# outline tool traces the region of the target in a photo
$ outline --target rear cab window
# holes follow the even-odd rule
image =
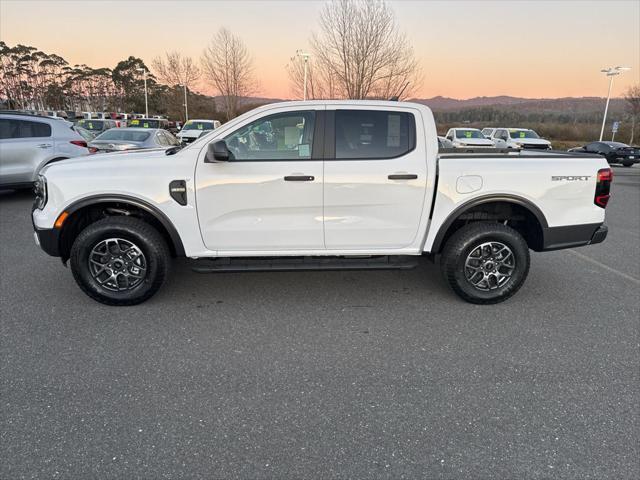
[[[399,111],[371,110],[335,110],[335,159],[339,160],[360,159],[390,159],[404,155],[415,149],[415,118],[412,113]]]

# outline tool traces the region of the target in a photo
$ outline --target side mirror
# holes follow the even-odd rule
[[[205,157],[205,162],[208,163],[226,162],[229,161],[230,153],[226,144],[225,140],[219,140],[208,144],[207,153]]]

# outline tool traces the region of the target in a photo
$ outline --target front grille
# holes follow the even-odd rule
[[[540,144],[524,144],[522,148],[525,149],[537,149],[548,150],[549,148],[549,146],[548,145]]]

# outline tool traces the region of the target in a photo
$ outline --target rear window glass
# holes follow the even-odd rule
[[[110,129],[99,136],[95,140],[114,140],[127,141],[142,142],[148,139],[152,132],[139,131],[123,129]]]
[[[415,121],[413,115],[406,112],[355,110],[335,110],[335,159],[380,159],[397,157],[405,154],[415,148]]]
[[[134,119],[128,122],[128,127],[149,128],[160,128],[160,121],[156,119]]]

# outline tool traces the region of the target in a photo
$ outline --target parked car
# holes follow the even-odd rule
[[[96,136],[96,134],[77,125],[73,125],[73,130],[80,134],[85,141],[90,142],[94,140]]]
[[[115,120],[107,119],[82,119],[77,122],[77,125],[97,135],[112,128],[117,128],[117,124]]]
[[[134,128],[146,128],[157,129],[159,128],[167,130],[169,129],[169,124],[168,120],[160,118],[135,118],[127,121],[127,127]]]
[[[453,143],[445,137],[442,136],[438,136],[438,145],[440,149],[445,148],[453,148]]]
[[[596,154],[600,155],[606,158],[609,163],[621,164],[626,167],[630,167],[636,163],[640,163],[640,148],[630,146],[621,142],[601,141],[590,143],[581,147],[570,149],[569,152]]]
[[[36,241],[45,252],[67,261],[80,288],[93,299],[111,305],[133,305],[152,297],[166,279],[172,256],[190,256],[192,268],[199,272],[266,270],[409,268],[416,266],[420,256],[440,256],[440,267],[448,284],[464,300],[480,304],[498,303],[514,295],[524,283],[530,266],[529,250],[543,251],[577,247],[602,242],[608,233],[604,223],[612,176],[604,157],[587,155],[542,152],[484,153],[438,153],[436,127],[431,111],[425,105],[401,102],[333,101],[284,102],[260,107],[236,118],[183,148],[137,151],[49,165],[42,171],[32,214]]]
[[[454,148],[481,147],[493,147],[494,145],[492,141],[486,138],[479,129],[471,128],[451,128],[447,133],[446,137],[452,144]]]
[[[202,120],[198,119],[196,120],[190,120],[186,122],[180,131],[176,136],[184,143],[191,143],[201,135],[220,127],[220,122],[216,120]]]
[[[45,164],[68,158],[91,154],[86,141],[74,128],[73,124],[63,119],[34,115],[0,112],[0,188],[19,188],[30,187],[36,179],[39,171]]]
[[[518,128],[495,128],[489,138],[493,141],[496,148],[538,149],[545,150],[552,149],[551,144],[548,140],[540,138],[536,132],[530,129]]]
[[[165,148],[180,145],[180,141],[168,131],[161,129],[137,128],[123,128],[121,129],[111,129],[103,133],[90,142],[88,146],[96,148],[100,153],[119,151],[153,148]]]

